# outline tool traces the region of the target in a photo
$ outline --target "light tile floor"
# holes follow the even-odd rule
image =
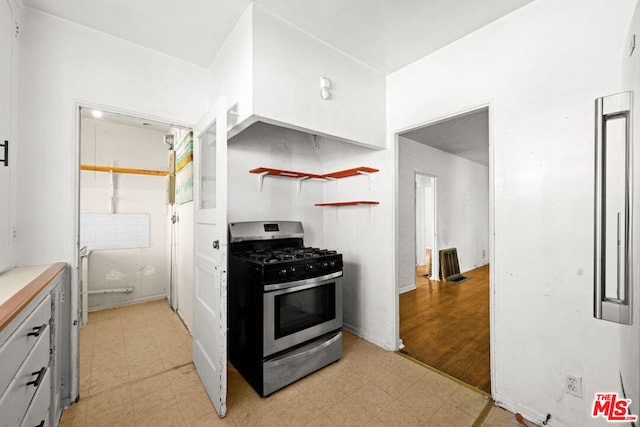
[[[225,419],[219,419],[191,363],[191,337],[177,315],[173,313],[165,301],[155,301],[146,303],[89,313],[89,325],[81,327],[80,372],[80,401],[63,412],[60,426],[378,426],[515,426],[519,425],[512,414],[499,408],[492,408],[485,420],[477,418],[490,401],[485,396],[395,353],[386,351],[350,333],[344,332],[343,355],[341,360],[265,398],[260,398],[231,365],[228,371],[228,411]]]

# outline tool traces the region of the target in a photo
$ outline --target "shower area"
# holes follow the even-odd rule
[[[177,142],[190,137],[189,131],[164,124],[81,107],[80,113],[80,249],[83,323],[87,324],[87,312],[157,299],[167,299],[171,302],[174,291],[172,284],[175,278],[177,242],[175,192],[175,146]]]

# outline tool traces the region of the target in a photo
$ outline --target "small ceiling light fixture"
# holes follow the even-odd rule
[[[103,115],[103,113],[101,111],[97,110],[92,110],[91,114],[92,114],[93,117],[97,119],[102,117]]]
[[[323,100],[327,100],[330,99],[332,94],[329,90],[331,87],[331,81],[327,78],[323,76],[320,79],[321,96]]]

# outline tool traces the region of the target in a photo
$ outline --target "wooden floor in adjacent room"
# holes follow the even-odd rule
[[[400,336],[405,346],[403,352],[415,359],[490,394],[489,311],[489,264],[464,273],[469,280],[458,282],[434,281],[417,274],[416,290],[400,294]]]

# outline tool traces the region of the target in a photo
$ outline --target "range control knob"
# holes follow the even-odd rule
[[[335,268],[336,266],[336,262],[334,261],[330,261],[329,265],[330,265],[331,268]]]
[[[328,267],[329,269],[329,263],[327,262],[323,262],[320,264],[321,268],[321,269],[326,270]]]
[[[314,264],[309,264],[305,265],[305,271],[310,272],[312,272],[316,270],[316,265]]]
[[[292,275],[296,273],[296,267],[292,267],[294,266],[287,268],[288,273]]]
[[[286,277],[287,273],[287,269],[283,269],[285,268],[278,270],[278,275],[281,277]]]

